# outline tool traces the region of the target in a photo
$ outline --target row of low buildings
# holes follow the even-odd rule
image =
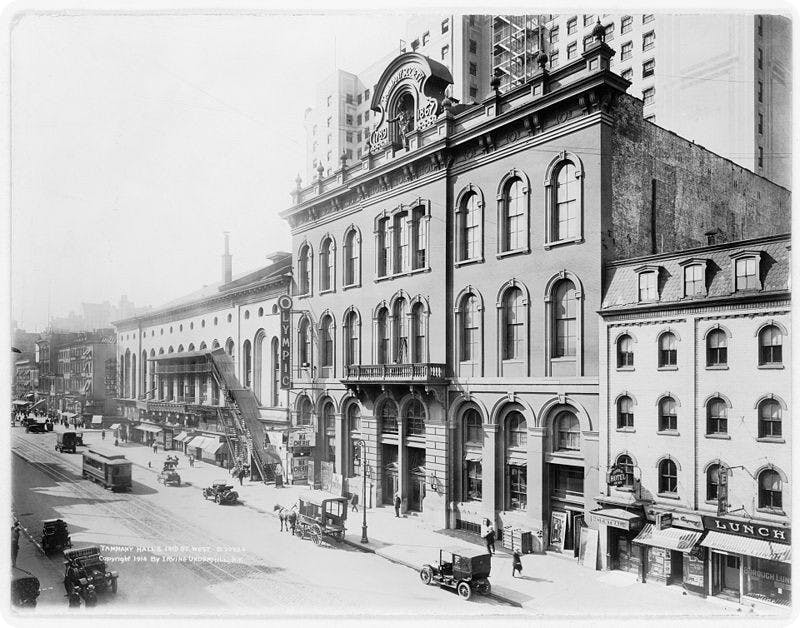
[[[372,506],[389,505],[398,492],[404,508],[438,527],[476,531],[486,517],[503,533],[529,532],[536,551],[576,552],[587,533],[597,534],[602,568],[634,571],[643,580],[679,585],[702,595],[745,596],[786,604],[790,594],[791,445],[790,412],[790,193],[785,189],[645,119],[642,101],[626,93],[630,83],[610,69],[614,51],[603,41],[608,30],[598,27],[582,53],[553,69],[544,58],[522,83],[467,106],[445,97],[454,77],[442,63],[412,51],[389,62],[369,95],[375,124],[365,157],[293,190],[293,204],[281,213],[292,228],[292,253],[275,256],[271,265],[233,281],[226,249],[223,282],[148,314],[116,323],[120,403],[139,429],[178,449],[190,433],[210,439],[209,448],[225,449],[226,423],[219,408],[242,406],[226,392],[251,391],[263,427],[289,482],[317,481],[326,470],[339,476],[345,491],[357,490],[365,473]],[[236,382],[207,362],[223,350]]]

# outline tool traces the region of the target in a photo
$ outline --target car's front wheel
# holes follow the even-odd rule
[[[465,600],[469,600],[471,596],[472,591],[470,585],[466,582],[460,582],[457,587],[457,591],[459,596]]]
[[[425,585],[429,585],[432,581],[432,576],[433,576],[431,567],[426,565],[420,571],[419,575],[421,580]]]

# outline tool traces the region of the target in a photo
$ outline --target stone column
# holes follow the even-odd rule
[[[499,426],[495,424],[483,424],[484,435],[482,469],[482,502],[485,515],[491,521],[496,524],[496,513],[498,509],[497,498],[498,483],[503,481],[504,475],[504,468],[498,468],[497,459],[497,437]]]
[[[548,468],[544,462],[545,440],[547,433],[547,429],[543,427],[532,427],[528,426],[528,455],[527,478],[528,495],[527,516],[535,536],[534,541],[534,550],[543,551],[547,546],[547,540],[546,535],[549,528],[549,496],[550,488],[547,474]]]
[[[200,406],[201,403],[201,377],[200,373],[195,373],[195,403]]]
[[[213,405],[213,377],[210,373],[206,379],[206,397],[207,397],[205,405]]]
[[[172,379],[172,400],[177,401],[179,394],[180,388],[180,376],[175,375]]]
[[[155,389],[153,393],[152,397],[159,400],[163,399],[163,394],[161,378],[160,374],[156,372],[154,375],[155,379]]]
[[[334,472],[339,473],[346,477],[347,475],[347,450],[345,447],[345,433],[343,417],[341,413],[334,413],[335,425],[335,461]]]
[[[377,431],[377,421],[373,415],[361,414],[361,430],[362,438],[367,442],[366,452],[361,452],[362,458],[362,473],[367,473],[367,479],[369,507],[375,507],[381,503],[381,487],[384,480],[381,468],[382,463],[380,447]]]

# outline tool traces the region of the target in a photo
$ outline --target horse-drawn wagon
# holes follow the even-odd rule
[[[297,530],[301,538],[310,538],[319,546],[325,538],[333,539],[339,542],[343,540],[345,532],[345,522],[347,517],[348,499],[343,497],[338,497],[316,491],[310,491],[308,495],[301,496],[298,500],[298,511]]]

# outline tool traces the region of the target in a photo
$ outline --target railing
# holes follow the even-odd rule
[[[412,364],[390,364],[368,365],[350,365],[346,367],[345,380],[366,382],[370,381],[379,382],[425,382],[442,381],[446,379],[446,365],[431,363],[416,363]]]
[[[203,363],[200,364],[168,365],[156,364],[155,374],[172,374],[195,373],[211,373],[211,365],[207,363]]]

